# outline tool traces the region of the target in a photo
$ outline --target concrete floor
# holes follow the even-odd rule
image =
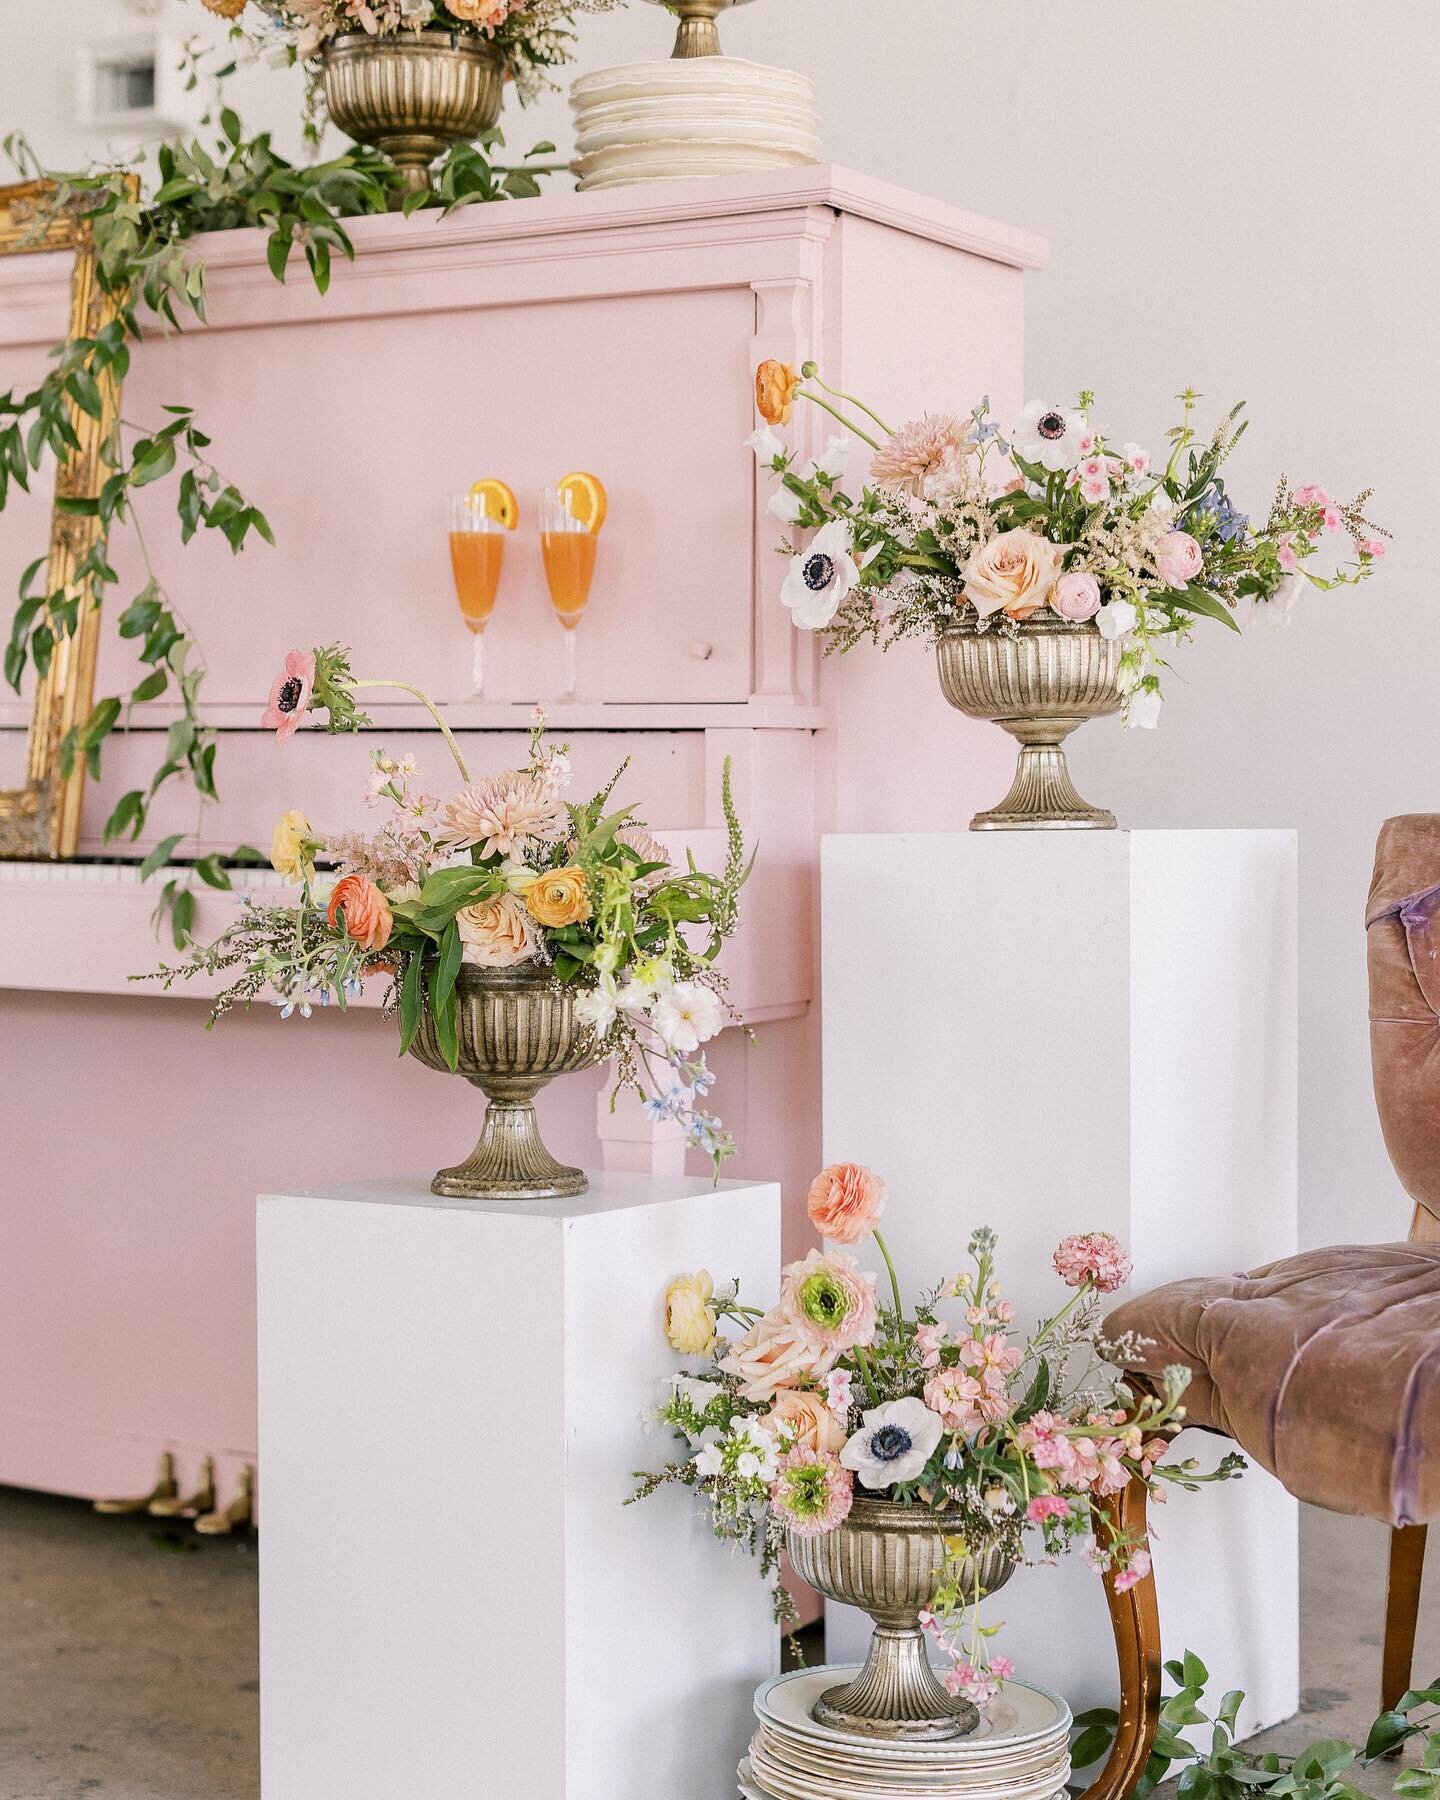
[[[187,1529],[146,1519],[97,1518],[84,1503],[0,1488],[0,1800],[255,1800],[258,1793],[256,1596],[257,1538],[203,1539]],[[1302,1539],[1304,1649],[1302,1713],[1259,1740],[1269,1747],[1290,1751],[1322,1737],[1363,1739],[1376,1706],[1386,1533],[1366,1522],[1307,1512]],[[1440,1675],[1440,1558],[1437,1553],[1429,1571],[1416,1665],[1417,1679]],[[1394,1766],[1381,1766],[1361,1779],[1368,1792],[1389,1795]],[[1216,1696],[1225,1686],[1224,1671],[1216,1671]]]

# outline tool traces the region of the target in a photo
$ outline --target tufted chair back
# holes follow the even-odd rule
[[[1400,1179],[1410,1196],[1434,1219],[1440,1220],[1440,814],[1411,814],[1388,819],[1380,831],[1366,917],[1370,998],[1370,1024],[1374,1089],[1386,1147]]]

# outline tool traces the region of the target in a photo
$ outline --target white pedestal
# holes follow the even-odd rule
[[[822,848],[825,1159],[867,1162],[891,1185],[884,1232],[911,1291],[964,1267],[968,1233],[985,1223],[1000,1231],[1001,1275],[1026,1327],[1055,1309],[1064,1293],[1050,1267],[1051,1250],[1066,1233],[1105,1228],[1126,1242],[1136,1264],[1131,1293],[1186,1275],[1234,1271],[1297,1249],[1296,961],[1295,834],[1281,830],[829,837]],[[1274,1723],[1298,1710],[1298,1509],[1270,1477],[1253,1467],[1240,1482],[1173,1497],[1154,1519],[1155,1561],[1166,1656],[1192,1648],[1208,1663],[1219,1690],[1244,1688],[1243,1730]],[[989,1609],[1022,1676],[1061,1692],[1076,1709],[1114,1697],[1114,1657],[1100,1584],[1076,1555],[1058,1570],[1020,1572]],[[859,1659],[868,1627],[855,1612],[830,1608],[827,1656]],[[1212,1462],[1229,1444],[1189,1432],[1179,1449]]]
[[[259,1374],[264,1533],[261,1585],[262,1768],[264,1800],[624,1800],[659,1793],[728,1800],[751,1727],[750,1698],[779,1655],[767,1583],[711,1537],[688,1493],[675,1489],[627,1509],[633,1471],[671,1460],[673,1440],[643,1423],[675,1361],[660,1329],[664,1287],[675,1272],[705,1267],[758,1293],[772,1289],[779,1257],[779,1195],[775,1186],[601,1174],[579,1201],[485,1205],[432,1198],[426,1178],[356,1183],[259,1201]]]

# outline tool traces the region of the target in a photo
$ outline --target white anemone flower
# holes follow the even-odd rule
[[[865,1487],[876,1491],[918,1479],[934,1452],[944,1431],[941,1419],[921,1399],[911,1396],[864,1411],[862,1427],[849,1438],[839,1455],[842,1466],[854,1472]]]
[[[720,1002],[711,990],[696,982],[680,982],[658,997],[651,1014],[651,1022],[669,1050],[682,1055],[691,1054],[723,1028],[724,1017]]]
[[[850,529],[844,520],[833,519],[816,533],[808,549],[793,557],[781,589],[781,599],[790,610],[793,623],[804,630],[821,630],[831,622],[844,599],[858,582],[861,574],[852,556]]]
[[[1093,436],[1080,414],[1033,400],[1025,408],[1013,434],[1014,449],[1026,462],[1037,464],[1052,472],[1070,470],[1088,451],[1087,445],[1093,444]]]

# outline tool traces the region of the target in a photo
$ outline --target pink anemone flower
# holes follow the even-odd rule
[[[295,650],[287,654],[284,667],[271,686],[268,706],[261,719],[262,727],[275,730],[277,738],[283,739],[293,734],[309,704],[315,682],[316,662],[314,653]]]

